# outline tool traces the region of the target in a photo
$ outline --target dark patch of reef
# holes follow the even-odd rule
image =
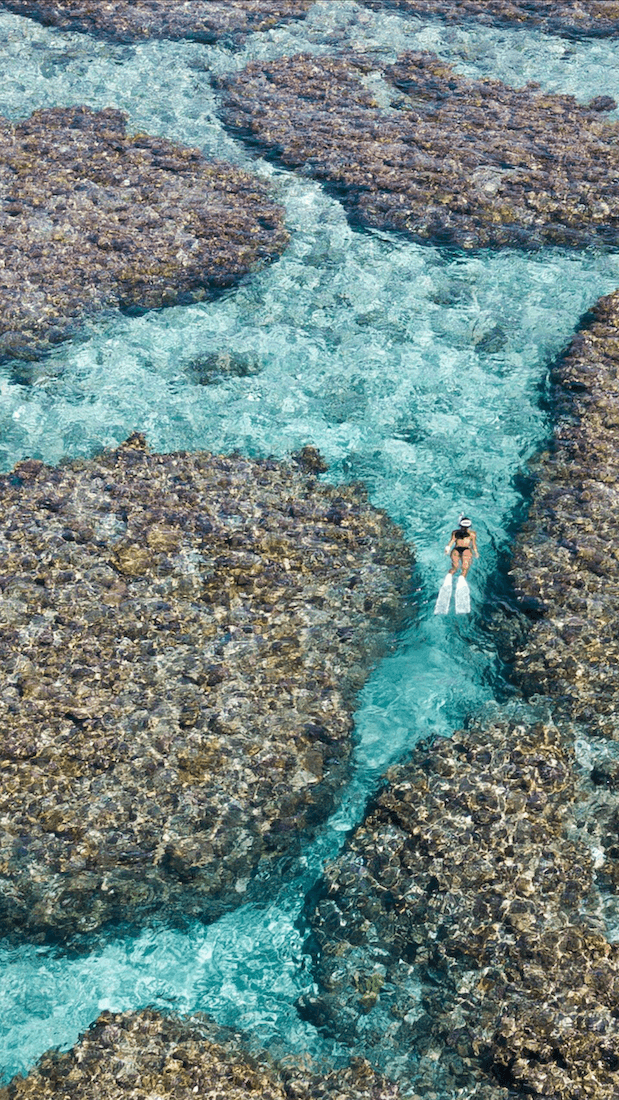
[[[223,92],[222,118],[235,133],[287,167],[300,170],[334,188],[354,222],[364,226],[401,231],[416,239],[467,249],[513,247],[534,249],[548,244],[579,248],[594,244],[618,246],[619,240],[619,197],[606,183],[619,169],[619,123],[604,121],[599,109],[615,105],[609,100],[582,107],[570,96],[542,94],[536,85],[516,90],[494,80],[468,80],[430,53],[410,53],[380,71],[365,56],[319,57],[303,55],[251,64],[240,72],[225,74],[217,80]],[[376,78],[383,78],[379,106]]]
[[[44,109],[15,125],[0,118],[0,234],[0,359],[33,357],[74,333],[86,318],[109,308],[137,311],[197,301],[232,285],[257,266],[278,256],[287,245],[282,209],[270,199],[265,187],[257,178],[224,162],[208,162],[199,151],[144,134],[127,135],[125,116],[113,109],[96,112],[84,107]]]
[[[284,22],[304,17],[315,0],[105,0],[0,0],[0,8],[64,30],[87,32],[123,43],[133,43],[153,38],[186,39],[212,44],[220,40],[242,41],[248,33],[267,30]]]
[[[513,0],[458,0],[457,4],[451,0],[360,0],[363,4],[378,11],[395,10],[424,18],[436,16],[445,21],[461,24],[468,19],[491,25],[511,25],[537,28],[545,32],[571,38],[590,37],[613,37],[619,35],[619,3],[608,0]]]
[[[335,488],[315,481],[324,464],[314,448],[304,448],[290,464],[196,453],[150,454],[139,434],[115,451],[53,469],[30,459],[0,478],[0,711],[3,736],[0,775],[0,927],[3,933],[73,940],[111,923],[138,924],[155,919],[211,919],[265,891],[264,875],[275,882],[278,857],[294,854],[332,810],[349,765],[354,696],[400,622],[412,561],[398,529],[369,503],[360,485]]]
[[[193,383],[206,386],[215,385],[231,379],[252,377],[260,373],[262,369],[262,363],[257,355],[240,352],[217,351],[207,353],[196,357],[188,362],[185,366],[188,376]]]
[[[68,1095],[73,1100],[119,1100],[126,1097],[155,1097],[159,1100],[193,1100],[197,1096],[210,1100],[388,1100],[402,1100],[399,1088],[383,1079],[363,1059],[355,1059],[351,1066],[324,1074],[315,1069],[281,1065],[262,1054],[251,1055],[243,1051],[244,1036],[229,1029],[221,1029],[205,1018],[180,1019],[147,1010],[136,1013],[115,1014],[104,1013],[82,1037],[74,1048],[67,1053],[49,1052],[27,1076],[14,1078],[8,1086],[0,1089],[0,1100],[57,1100]]]

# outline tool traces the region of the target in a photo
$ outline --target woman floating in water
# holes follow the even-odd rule
[[[472,528],[472,521],[462,514],[459,519],[459,528],[452,532],[450,541],[445,550],[446,555],[451,553],[452,568],[449,572],[453,576],[461,567],[463,579],[465,578],[471,565],[473,553],[479,558],[476,541],[476,533]]]
[[[457,581],[455,593],[455,608],[456,614],[470,613],[470,593],[466,577],[474,555],[479,558],[476,540],[476,534],[473,530],[471,520],[462,514],[459,519],[459,527],[452,532],[450,541],[445,549],[445,553],[451,556],[452,566],[445,578],[440,590],[434,611],[435,614],[447,614],[451,598],[453,577],[461,568],[461,574]]]

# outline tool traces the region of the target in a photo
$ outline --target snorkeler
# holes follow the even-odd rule
[[[440,589],[434,610],[434,614],[448,614],[451,598],[453,577],[461,568],[461,574],[458,578],[455,593],[455,608],[456,614],[465,614],[470,612],[470,593],[466,577],[474,555],[479,558],[476,540],[476,534],[472,527],[472,521],[461,513],[458,528],[452,531],[450,542],[445,549],[445,553],[451,556],[452,567],[447,574]]]
[[[445,549],[445,554],[451,554],[452,567],[449,572],[453,576],[461,567],[463,579],[465,578],[471,565],[473,554],[479,558],[476,540],[476,533],[472,528],[472,521],[461,513],[458,529],[452,531],[450,542]]]

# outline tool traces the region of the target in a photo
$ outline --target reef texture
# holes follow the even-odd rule
[[[552,372],[553,414],[557,419],[552,449],[531,465],[535,485],[529,515],[515,542],[511,574],[521,605],[533,622],[515,656],[517,672],[527,691],[543,693],[561,701],[571,716],[587,722],[600,735],[619,740],[619,632],[616,619],[619,602],[619,291],[599,301]]]
[[[0,923],[2,931],[68,937],[95,930],[109,921],[138,923],[156,917],[212,919],[266,887],[252,881],[259,867],[276,880],[274,857],[299,849],[314,825],[328,815],[347,772],[354,696],[400,619],[412,562],[398,529],[368,502],[360,486],[332,487],[317,483],[311,471],[325,469],[317,452],[307,447],[292,465],[204,454],[150,455],[137,435],[116,451],[56,469],[28,460],[0,479],[0,719],[3,735],[0,781]]]
[[[320,993],[301,1002],[302,1013],[389,1068],[389,1059],[420,1096],[499,1098],[541,1096],[561,1100],[604,1100],[619,1095],[619,1039],[616,1008],[619,995],[619,948],[605,940],[597,917],[585,915],[592,903],[592,862],[588,846],[566,837],[573,824],[573,751],[553,723],[521,704],[449,739],[416,749],[411,762],[388,772],[388,783],[307,903]],[[402,1050],[411,1052],[408,1066],[402,1066]]]
[[[127,43],[153,38],[188,39],[209,43],[224,39],[242,40],[250,32],[266,30],[282,22],[303,17],[315,0],[0,0],[0,8],[36,19],[41,22],[65,30],[88,32],[120,42]]]
[[[127,135],[124,115],[112,109],[96,112],[79,107],[38,111],[16,126],[0,118],[0,318],[0,358],[29,357],[70,334],[84,317],[106,308],[141,310],[200,300],[218,289],[232,284],[259,264],[281,254],[288,240],[283,225],[283,210],[270,200],[262,183],[253,176],[223,162],[209,162],[196,150],[143,134]]]
[[[600,854],[597,882],[616,896],[619,892],[619,633],[617,611],[619,604],[619,291],[599,301],[552,372],[552,400],[557,420],[552,447],[530,466],[535,482],[529,516],[515,543],[511,572],[520,604],[529,621],[516,640],[511,656],[517,676],[526,693],[551,696],[556,712],[574,721],[588,748],[581,755],[579,826]]]
[[[589,107],[580,106],[572,97],[540,93],[534,85],[518,90],[493,80],[469,81],[431,54],[409,53],[378,74],[365,57],[330,58],[300,55],[275,61],[252,63],[241,72],[221,76],[223,120],[237,133],[289,168],[296,168],[334,187],[355,222],[371,227],[403,231],[414,238],[463,248],[516,246],[530,249],[549,244],[574,247],[619,242],[619,195],[606,185],[619,169],[619,123],[602,121],[599,108],[614,106],[613,100],[594,101]]]
[[[0,1100],[156,1100],[248,1100],[400,1100],[398,1087],[383,1081],[363,1059],[355,1059],[350,1067],[327,1074],[281,1067],[262,1056],[251,1056],[242,1052],[243,1035],[218,1028],[206,1019],[182,1020],[147,1010],[137,1013],[103,1014],[69,1053],[47,1053],[26,1078],[15,1078],[6,1088],[0,1088]]]
[[[436,16],[447,21],[460,23],[470,18],[491,25],[523,25],[536,28],[549,33],[570,37],[593,36],[616,36],[619,32],[619,3],[608,0],[571,0],[560,2],[553,0],[459,0],[454,5],[453,0],[360,0],[367,6],[379,11],[393,9],[423,17]]]

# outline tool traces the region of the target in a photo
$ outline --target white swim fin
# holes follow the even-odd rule
[[[433,614],[448,614],[452,591],[453,574],[448,573],[445,578],[440,589]]]
[[[463,614],[470,613],[470,589],[464,577],[460,576],[457,581],[455,592],[455,608],[456,614]]]

